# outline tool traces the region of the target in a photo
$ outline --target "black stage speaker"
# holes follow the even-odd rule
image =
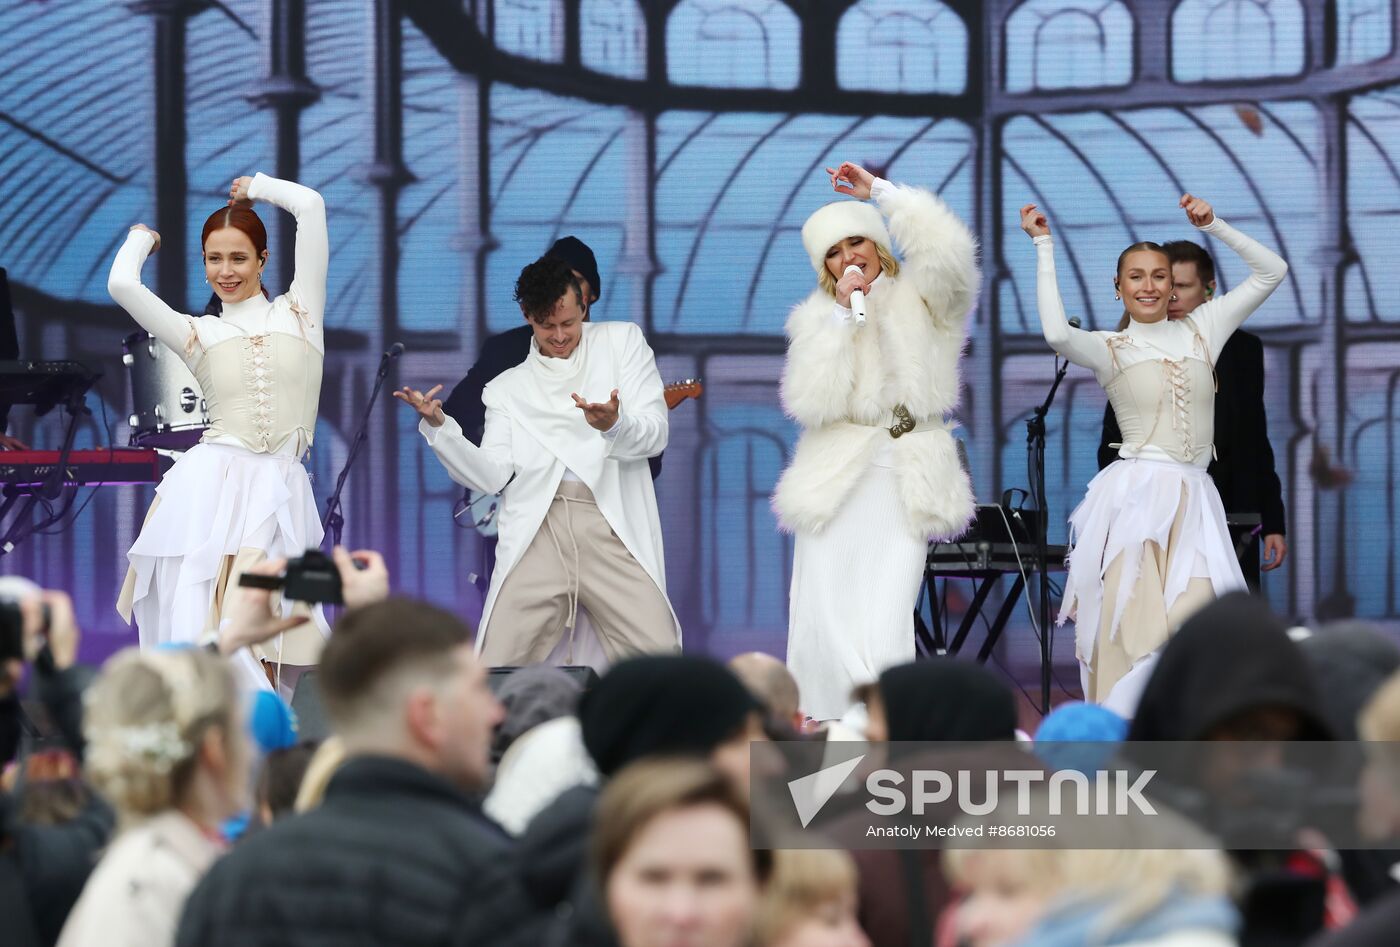
[[[291,707],[297,719],[298,737],[299,742],[312,741],[322,741],[330,735],[331,728],[322,706],[317,685],[318,670],[312,668],[304,672],[298,680],[293,692]]]
[[[317,687],[317,670],[313,668],[303,673],[294,689],[291,706],[297,718],[299,741],[323,740],[330,735],[331,728],[324,712]],[[574,680],[587,692],[598,682],[600,676],[589,666],[567,666],[557,668]],[[509,676],[521,668],[515,667],[498,667],[489,669],[488,683],[493,693],[497,693]]]
[[[588,666],[558,666],[556,669],[564,673],[577,683],[586,694],[599,680],[599,676],[595,670]],[[510,666],[490,668],[488,674],[488,683],[493,693],[498,693],[501,687],[509,676],[523,668]]]

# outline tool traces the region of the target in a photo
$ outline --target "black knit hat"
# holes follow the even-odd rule
[[[589,303],[596,302],[601,296],[601,284],[595,256],[591,248],[574,236],[570,235],[557,239],[543,256],[564,261],[575,271],[588,281],[592,291],[592,298]]]
[[[889,741],[940,741],[961,742],[1014,740],[1017,723],[1016,701],[1008,686],[998,677],[979,665],[947,658],[935,658],[892,667],[883,672],[879,679],[879,688],[886,716]]]
[[[643,756],[674,754],[705,756],[740,731],[750,713],[762,710],[755,699],[734,674],[717,661],[701,656],[675,655],[630,658],[612,667],[580,701],[579,712],[583,743],[604,777]]]

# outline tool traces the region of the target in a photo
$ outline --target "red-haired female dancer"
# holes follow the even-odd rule
[[[184,360],[201,384],[212,423],[199,444],[185,453],[163,479],[139,536],[128,553],[130,568],[118,607],[125,619],[137,622],[142,647],[198,639],[219,627],[227,589],[245,569],[264,559],[298,555],[319,544],[323,536],[303,458],[311,444],[317,413],[324,355],[323,326],[329,245],[323,199],[310,188],[258,174],[233,181],[228,205],[210,216],[203,227],[202,248],[206,278],[222,305],[221,317],[178,313],[143,285],[139,273],[147,255],[160,247],[160,235],[141,224],[134,225],[113,264],[108,283],[109,293],[140,325]],[[269,683],[256,657],[299,666],[315,664],[328,627],[318,608],[309,616],[303,611],[284,620],[288,631],[267,644],[265,655],[241,654],[241,663],[262,687]],[[260,282],[268,257],[266,230],[250,204],[264,200],[293,214],[297,221],[294,281],[285,293],[271,299]]]

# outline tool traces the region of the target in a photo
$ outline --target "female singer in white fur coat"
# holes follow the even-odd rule
[[[818,277],[818,288],[791,312],[786,325],[789,347],[780,390],[785,411],[803,427],[798,445],[772,500],[782,528],[796,535],[789,622],[788,665],[798,680],[806,714],[818,720],[839,718],[849,707],[852,687],[875,680],[884,669],[915,658],[913,616],[929,538],[949,538],[963,532],[973,515],[974,497],[946,416],[959,399],[958,363],[966,342],[966,318],[979,284],[975,237],[940,198],[925,190],[891,184],[855,164],[828,169],[835,192],[874,202],[837,201],[818,210],[805,222],[801,237]],[[861,290],[868,319],[861,326],[851,311],[851,291]]]

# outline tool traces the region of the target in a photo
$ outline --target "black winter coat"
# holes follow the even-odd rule
[[[184,947],[229,947],[250,945],[337,945],[341,947],[539,944],[542,921],[528,905],[519,882],[513,842],[472,800],[440,777],[406,761],[384,757],[360,757],[349,760],[331,780],[323,803],[315,810],[280,822],[247,840],[214,865],[187,900],[175,943]]]

